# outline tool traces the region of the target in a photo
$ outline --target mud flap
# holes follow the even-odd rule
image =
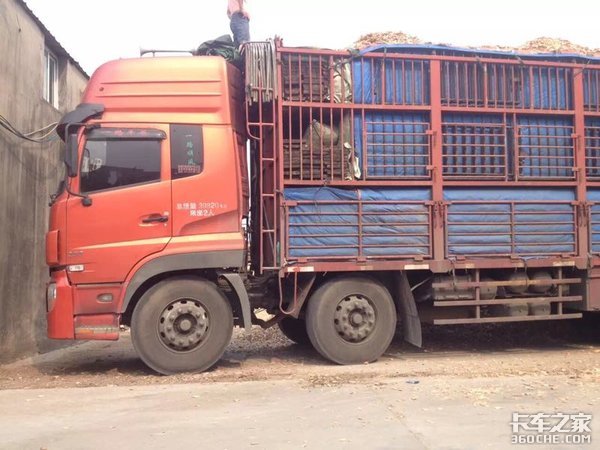
[[[236,273],[220,273],[219,277],[225,279],[236,295],[239,303],[240,310],[242,314],[242,320],[245,331],[250,331],[252,326],[251,313],[251,307],[247,291],[240,275]]]
[[[395,276],[395,282],[397,295],[395,301],[402,324],[404,335],[404,340],[413,345],[418,347],[422,347],[422,335],[421,324],[418,313],[415,300],[405,272],[398,272]]]

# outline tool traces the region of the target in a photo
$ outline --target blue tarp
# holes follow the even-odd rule
[[[320,188],[285,188],[285,199],[300,202],[295,206],[289,206],[289,232],[288,258],[327,258],[344,256],[353,257],[398,257],[429,254],[431,241],[427,203],[430,199],[430,190],[417,188],[345,189],[324,187]],[[448,256],[509,255],[515,254],[527,258],[552,254],[571,254],[576,252],[574,209],[575,192],[569,189],[508,189],[488,188],[476,189],[450,188],[444,192],[445,201],[449,202],[447,217]],[[600,251],[600,205],[593,209],[599,224],[593,228],[594,251]],[[600,201],[600,190],[590,192],[590,201]],[[359,235],[362,228],[362,241]]]
[[[505,57],[513,59],[521,59],[525,60],[529,59],[536,60],[569,62],[575,60],[581,62],[600,63],[600,58],[590,57],[574,54],[565,54],[543,53],[535,54],[512,52],[490,50],[474,49],[441,45],[411,44],[378,44],[364,49],[360,51],[360,55],[377,52],[401,52],[423,54],[431,54],[434,52],[447,54],[452,53],[456,55],[473,56]]]
[[[519,142],[520,160],[520,175],[524,177],[547,178],[573,178],[574,154],[572,119],[555,117],[539,116],[519,116],[518,121],[520,128]]]
[[[591,206],[591,221],[590,225],[591,243],[592,253],[600,253],[600,189],[588,189],[587,195],[587,199],[589,202],[598,203]]]
[[[289,208],[289,258],[316,257],[363,256],[367,257],[382,256],[398,257],[413,255],[428,255],[430,242],[428,218],[428,208],[424,203],[430,199],[430,192],[426,189],[345,189],[324,187],[320,188],[285,188],[285,200],[303,202]],[[406,201],[416,201],[421,203],[407,205]],[[362,240],[359,236],[359,227],[362,228]],[[362,212],[359,218],[359,199]]]
[[[407,61],[403,64],[381,59],[361,59],[353,60],[353,90],[355,103],[372,104],[426,105],[430,104],[429,91],[429,62],[424,63]]]
[[[356,152],[366,179],[383,178],[427,177],[429,161],[428,135],[426,133],[429,128],[428,115],[421,113],[377,112],[365,112],[364,123],[361,116],[355,116],[354,133]],[[363,159],[363,152],[366,152],[366,159],[367,167],[362,167]]]
[[[508,255],[515,254],[525,257],[536,255],[574,253],[576,249],[574,206],[570,203],[576,199],[574,191],[566,189],[460,189],[449,189],[444,192],[444,199],[449,202],[447,220],[448,251],[449,256],[468,255]]]
[[[590,58],[579,55],[530,54],[448,47],[441,45],[414,45],[389,44],[373,46],[363,50],[353,60],[353,99],[356,104],[407,105],[430,105],[429,61],[394,61],[384,58],[362,58],[370,53],[395,53],[459,55],[562,62],[569,61],[600,63],[600,58]],[[358,155],[367,154],[367,167],[362,167],[363,159],[358,158],[365,178],[384,178],[425,177],[429,175],[425,167],[408,167],[413,163],[420,164],[427,155],[427,137],[422,135],[409,137],[411,132],[419,133],[426,131],[425,124],[413,127],[408,122],[429,122],[428,113],[373,112],[367,111],[363,123],[361,115],[355,115],[355,144]],[[517,123],[508,122],[508,143],[507,167],[513,167],[515,150],[512,138],[513,125],[523,126],[519,142],[521,148],[520,175],[525,178],[573,178],[573,163],[572,118],[551,116],[520,116]],[[493,106],[556,110],[558,114],[573,107],[572,82],[571,69],[558,67],[537,67],[531,70],[520,70],[518,65],[509,84],[508,74],[501,63],[490,63],[488,70],[487,99]],[[480,146],[473,145],[471,136],[463,136],[463,146],[450,151],[450,139],[444,136],[446,146],[444,150],[450,164],[455,156],[454,169],[445,172],[449,176],[504,176],[506,168],[484,169],[481,164],[497,163],[503,151],[500,137],[491,137]],[[443,102],[456,106],[483,106],[481,96],[484,90],[483,71],[455,67],[452,62],[443,62],[442,67],[442,88]],[[455,114],[444,114],[444,123],[502,121],[501,115]],[[593,77],[584,77],[584,102],[586,107],[594,109],[600,105],[600,93]],[[486,156],[478,159],[462,158],[468,167],[459,168],[462,152]],[[600,160],[596,160],[599,167],[596,175],[600,176]],[[462,139],[453,137],[456,142]]]
[[[354,99],[355,103],[382,104],[426,105],[430,103],[429,83],[429,63],[407,61],[403,64],[380,58],[356,58],[353,62],[353,73]],[[572,108],[572,86],[570,68],[543,67],[532,71],[524,70],[516,73],[515,86],[507,84],[506,73],[501,69],[488,71],[488,101],[499,106],[544,109],[556,109],[563,110]],[[555,61],[600,62],[600,58],[590,58],[579,55],[535,54],[521,54],[509,52],[479,50],[431,45],[412,45],[389,44],[372,46],[361,51],[360,56],[370,53],[407,53],[428,55],[434,52],[445,54],[471,56],[482,56],[511,59]],[[468,69],[465,65],[458,73],[458,67],[447,62],[442,65],[442,93],[444,102],[457,106],[465,105],[480,106],[476,91],[480,98],[483,91],[483,72]],[[600,100],[596,84],[584,79],[584,98],[587,105],[598,105]],[[467,84],[465,78],[470,79]]]
[[[368,112],[355,116],[354,133],[356,153],[365,179],[391,179],[417,177],[428,177],[429,154],[428,139],[428,116],[423,113],[389,112]],[[507,168],[513,165],[513,140],[490,127],[477,123],[505,125],[501,115],[493,115],[448,113],[444,115],[443,147],[445,176],[504,176]],[[524,178],[546,179],[559,178],[573,178],[574,154],[572,119],[552,116],[533,116],[525,115],[518,118],[519,134],[519,175]],[[362,167],[364,151],[366,154],[366,167]],[[594,160],[599,165],[598,169],[600,173],[600,160]],[[596,140],[600,143],[600,133]]]

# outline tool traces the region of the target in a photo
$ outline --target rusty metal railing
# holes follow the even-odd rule
[[[585,131],[586,164],[586,173],[589,180],[600,180],[600,126],[586,126]]]
[[[583,99],[585,111],[594,112],[600,112],[600,69],[589,69],[589,68],[583,71],[584,99]]]
[[[442,85],[442,106],[469,108],[495,108],[561,110],[569,110],[573,108],[572,83],[572,69],[564,67],[507,64],[484,62],[443,61],[441,79]]]
[[[508,174],[507,137],[507,126],[503,123],[442,123],[443,135],[443,174],[445,178],[462,179],[507,179]]]
[[[420,121],[409,121],[393,120],[395,116],[390,116],[390,120],[383,120],[375,121],[366,119],[363,123],[363,146],[364,150],[363,163],[366,179],[392,179],[429,178],[431,167],[431,141],[430,126],[428,122]]]
[[[515,138],[517,151],[515,174],[517,179],[575,179],[575,152],[574,127],[570,126],[533,124],[516,126]]]

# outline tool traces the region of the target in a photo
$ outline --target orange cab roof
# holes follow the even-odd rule
[[[102,121],[204,123],[209,124],[228,124],[232,122],[232,108],[242,104],[243,88],[239,71],[220,57],[214,56],[190,57],[159,57],[117,60],[109,62],[99,67],[92,76],[84,95],[83,102],[104,104],[105,110]]]

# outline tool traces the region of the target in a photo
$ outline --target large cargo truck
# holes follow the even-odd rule
[[[400,323],[406,340],[420,347],[422,322],[438,325],[573,319],[600,308],[600,61],[576,55],[524,55],[436,46],[386,45],[350,52],[285,47],[279,41],[246,43],[242,70],[216,56],[162,57],[114,61],[101,66],[91,78],[81,105],[63,118],[57,131],[65,142],[66,178],[52,201],[46,252],[51,276],[47,294],[48,336],[57,339],[118,339],[120,324],[130,325],[133,343],[143,362],[164,374],[209,368],[219,360],[231,338],[233,327],[278,326],[292,341],[313,346],[324,357],[341,365],[374,361],[386,351]],[[256,316],[263,309],[273,316],[267,321]]]

